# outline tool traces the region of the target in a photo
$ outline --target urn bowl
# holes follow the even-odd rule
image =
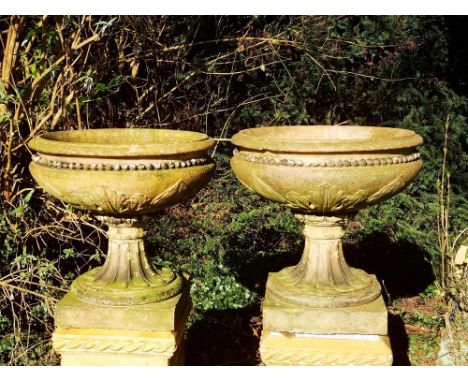
[[[279,203],[297,212],[318,215],[331,215],[344,214],[368,207],[393,196],[409,185],[422,168],[422,161],[416,147],[422,143],[422,138],[410,130],[395,128],[356,126],[286,126],[244,129],[232,137],[232,143],[237,146],[231,162],[234,173],[246,187],[268,199]]]
[[[213,174],[215,166],[206,153],[215,142],[204,134],[195,132],[157,129],[92,129],[82,130],[50,132],[37,137],[30,141],[29,147],[36,152],[30,165],[30,172],[39,185],[50,194],[68,204],[105,216],[133,216],[150,213],[173,205],[196,192],[207,183]]]

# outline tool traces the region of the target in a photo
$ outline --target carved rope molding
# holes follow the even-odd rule
[[[292,159],[270,158],[251,155],[243,153],[236,149],[234,151],[234,155],[244,160],[254,163],[282,166],[295,167],[357,167],[372,166],[387,165],[405,163],[420,160],[420,153],[418,152],[403,156],[380,158],[346,159],[342,160],[336,159],[325,159],[308,162],[296,159]]]
[[[116,171],[154,170],[164,170],[169,169],[191,167],[205,164],[209,162],[209,158],[196,158],[183,161],[153,162],[134,164],[129,164],[115,163],[111,164],[95,163],[65,162],[54,160],[49,160],[38,155],[33,155],[32,160],[36,163],[47,167],[51,167],[69,169],[88,170],[109,171],[107,170]]]
[[[314,352],[293,351],[282,349],[280,350],[260,351],[262,359],[267,365],[304,365],[327,366],[335,365],[336,366],[355,366],[360,365],[375,366],[392,365],[392,356],[385,354],[374,354],[350,352],[340,352],[339,354],[335,354]]]
[[[156,353],[165,354],[172,354],[177,347],[175,343],[162,343],[161,341],[147,340],[134,340],[123,338],[112,337],[108,338],[102,338],[104,337],[94,339],[87,336],[79,336],[75,338],[67,338],[55,335],[53,341],[54,349],[59,352],[79,351],[98,352],[126,353],[147,354],[152,354]]]

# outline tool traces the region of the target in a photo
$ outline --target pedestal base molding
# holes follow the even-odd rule
[[[392,364],[393,359],[388,336],[366,335],[317,335],[282,332],[263,332],[260,344],[260,352],[262,360],[267,366],[352,366],[356,365],[381,366],[388,366]]]
[[[183,351],[183,330],[177,333],[168,331],[152,332],[145,332],[118,330],[88,329],[56,329],[52,338],[54,348],[61,356],[61,365],[66,366],[134,366],[149,366],[182,365],[184,356]]]
[[[387,310],[382,296],[371,302],[355,306],[336,308],[314,308],[289,304],[279,299],[267,288],[262,310],[263,314],[263,332],[260,343],[260,354],[263,362],[267,365],[337,365],[392,365],[392,352],[387,334],[388,316]],[[270,274],[268,286],[272,275]]]
[[[192,306],[187,285],[185,285],[181,294],[159,302],[128,306],[115,306],[90,304],[79,299],[73,291],[67,293],[59,303],[55,315],[56,329],[52,335],[53,349],[61,355],[61,364],[72,366],[105,366],[120,365],[124,366],[167,365],[182,365],[184,361],[184,336],[185,326]]]

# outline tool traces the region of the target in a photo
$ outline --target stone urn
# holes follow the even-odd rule
[[[351,316],[342,314],[339,319],[333,312],[354,312],[380,298],[382,289],[375,277],[362,270],[350,267],[343,256],[342,241],[347,220],[361,209],[374,205],[399,193],[413,181],[422,168],[422,162],[416,147],[422,143],[422,138],[412,131],[396,128],[353,126],[288,126],[284,127],[266,127],[246,129],[233,136],[232,143],[237,146],[231,161],[232,169],[239,180],[249,189],[290,209],[304,225],[305,246],[302,257],[298,264],[269,275],[264,306],[264,328],[280,331],[325,333],[369,333],[379,321],[376,335],[386,332],[386,320],[378,319],[369,325],[363,315],[353,318],[360,322],[350,323]]]
[[[108,225],[108,250],[104,266],[95,268],[78,277],[72,284],[70,294],[59,304],[56,314],[56,326],[64,328],[151,330],[158,327],[158,311],[153,309],[153,316],[149,317],[149,306],[160,308],[163,301],[168,307],[169,317],[174,314],[175,305],[170,307],[168,301],[173,301],[177,306],[184,282],[183,277],[166,268],[155,269],[148,261],[144,243],[146,217],[173,205],[193,195],[209,181],[215,171],[215,164],[206,154],[215,142],[203,133],[157,129],[92,129],[46,133],[31,140],[28,146],[36,152],[30,165],[30,172],[41,188],[51,195],[76,208],[88,211]],[[173,321],[168,329],[175,330]]]

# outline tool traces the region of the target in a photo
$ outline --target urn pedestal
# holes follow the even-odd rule
[[[153,366],[172,365],[182,365],[184,361],[184,335],[185,327],[191,308],[188,281],[168,269],[153,269],[146,257],[144,245],[144,231],[141,219],[100,218],[109,225],[108,233],[109,241],[107,258],[103,266],[91,270],[77,278],[72,284],[71,289],[58,304],[55,313],[55,321],[56,329],[52,337],[53,347],[61,356],[61,365],[149,365]]]
[[[260,351],[264,364],[272,365],[392,365],[392,354],[387,331],[387,310],[380,292],[380,285],[374,275],[370,275],[361,270],[349,267],[344,259],[341,240],[344,233],[343,227],[345,219],[308,215],[299,217],[304,223],[305,248],[302,258],[297,265],[269,275],[263,307],[263,333],[260,344]]]
[[[88,210],[108,227],[108,249],[105,263],[79,276],[72,284],[70,290],[57,305],[55,316],[55,330],[52,337],[53,347],[61,356],[61,365],[180,365],[184,363],[184,338],[185,326],[192,306],[189,293],[188,280],[167,268],[153,268],[147,256],[144,240],[148,215],[173,205],[195,193],[208,182],[214,172],[215,165],[207,155],[214,142],[203,134],[185,131],[142,129],[99,129],[48,133],[33,139],[28,146],[37,152],[29,168],[33,177],[43,189],[60,200],[81,209]]]
[[[54,350],[61,355],[61,365],[67,366],[71,365],[102,366],[153,366],[184,365],[184,337],[185,327],[191,306],[188,288],[184,288],[178,295],[165,301],[129,306],[97,306],[80,301],[75,292],[69,292],[58,304],[55,315],[56,329],[53,334],[52,341]]]
[[[381,293],[380,285],[375,276],[349,266],[344,258],[342,244],[346,223],[360,209],[373,205],[402,191],[418,174],[423,164],[414,148],[423,141],[416,133],[404,129],[352,126],[295,126],[247,129],[236,134],[231,141],[238,147],[231,161],[234,173],[245,186],[268,199],[288,207],[304,225],[305,244],[302,257],[297,265],[269,274],[263,306],[263,330],[260,342],[260,354],[265,365],[392,365],[392,355],[387,329],[387,312]]]

